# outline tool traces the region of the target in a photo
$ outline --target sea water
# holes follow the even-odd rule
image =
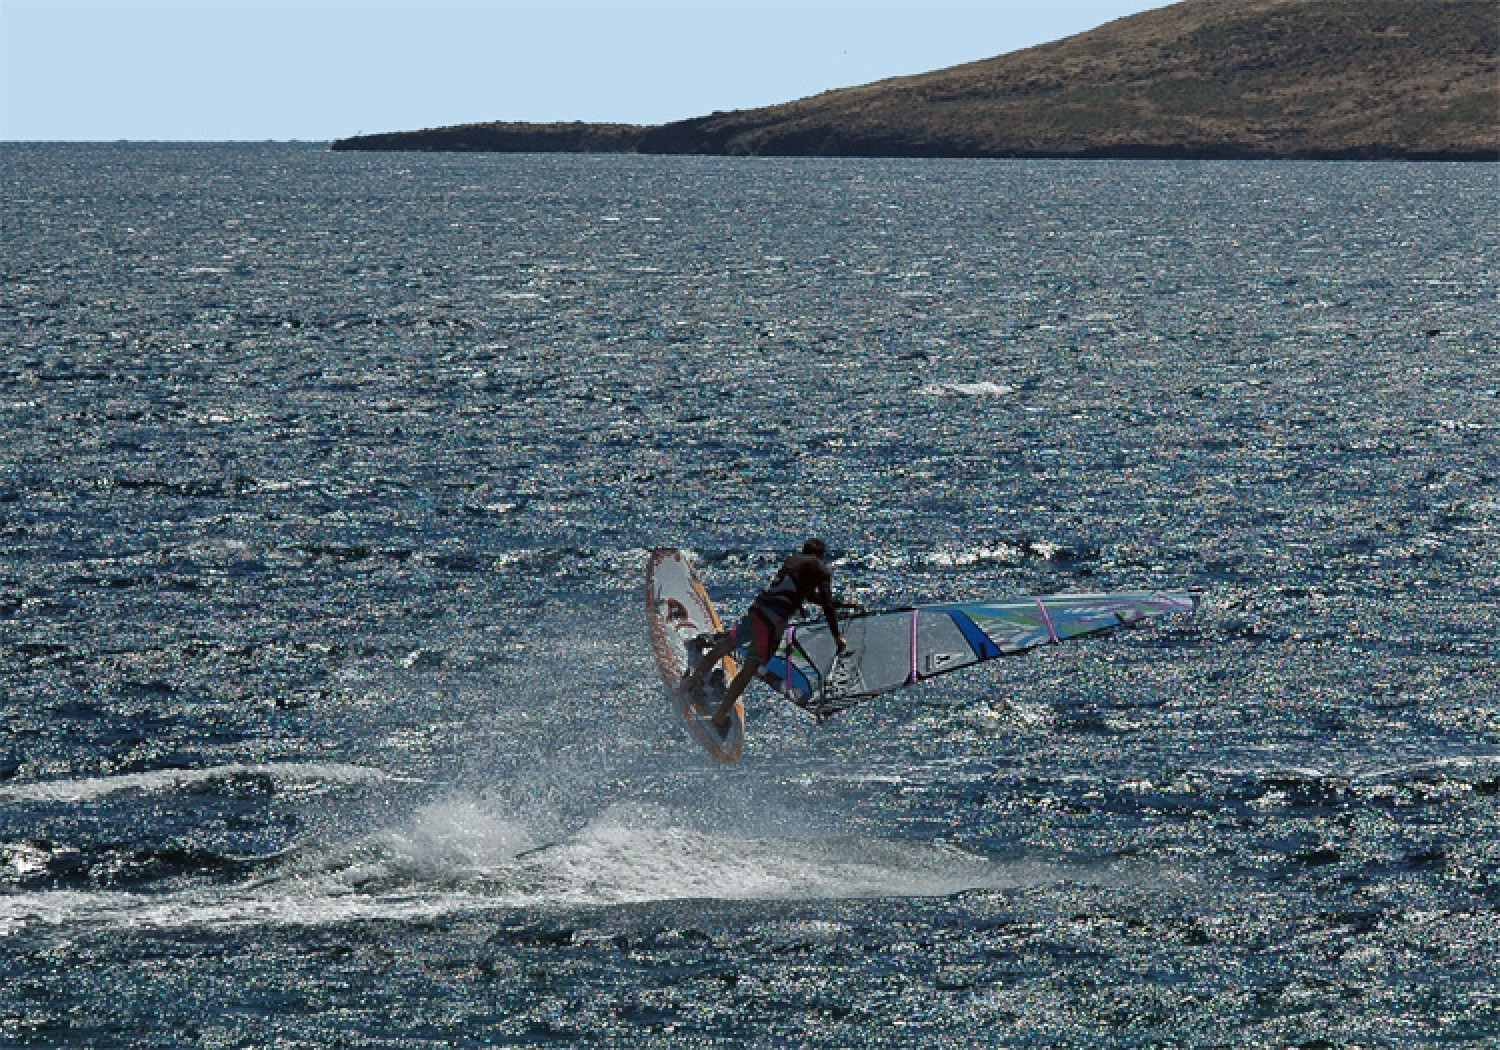
[[[66,1047],[802,1047],[1487,1045],[1500,1038],[1500,433],[1496,172],[1476,165],[834,160],[334,154],[307,146],[9,146],[0,157],[0,1045]],[[743,764],[719,768],[672,722],[644,638],[643,556],[655,544],[691,549],[712,594],[732,617],[807,534],[828,539],[840,592],[871,607],[1068,590],[1191,588],[1205,593],[1200,614],[986,665],[813,724],[772,695],[752,694]]]

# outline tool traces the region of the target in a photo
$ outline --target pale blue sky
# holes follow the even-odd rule
[[[779,103],[828,90],[985,58],[1066,36],[1139,11],[1166,6],[1163,0],[528,0],[0,0],[0,140],[324,140],[356,133],[411,129],[485,120],[572,120],[658,123],[712,112]]]

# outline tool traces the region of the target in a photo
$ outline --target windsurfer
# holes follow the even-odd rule
[[[790,620],[801,612],[804,603],[811,601],[821,608],[840,652],[844,651],[846,644],[841,634],[837,618],[837,608],[854,608],[854,604],[835,601],[832,592],[832,574],[826,563],[827,549],[822,539],[810,538],[803,544],[801,553],[790,557],[782,564],[770,585],[755,598],[744,617],[734,629],[718,637],[696,665],[683,678],[682,689],[690,697],[697,694],[707,676],[722,659],[737,648],[744,648],[744,655],[738,673],[730,683],[713,717],[714,730],[722,736],[728,731],[734,706],[756,673],[777,651]]]

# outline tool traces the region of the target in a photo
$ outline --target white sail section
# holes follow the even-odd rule
[[[802,625],[789,628],[780,651],[763,669],[762,679],[796,703],[823,718],[865,699],[994,658],[1167,615],[1193,612],[1198,596],[1188,592],[1123,592],[1100,594],[1063,594],[988,602],[920,606],[855,616],[840,623],[848,648],[840,655],[825,624]]]

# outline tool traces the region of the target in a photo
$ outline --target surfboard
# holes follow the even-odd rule
[[[674,709],[694,739],[720,763],[733,764],[740,759],[744,736],[744,710],[738,699],[733,708],[730,728],[725,736],[716,732],[712,724],[712,715],[737,670],[733,657],[724,659],[722,669],[711,676],[696,702],[679,689],[682,676],[705,646],[705,639],[724,630],[716,610],[695,572],[688,556],[676,548],[657,548],[650,553],[647,569],[646,601],[650,640],[657,668]]]

